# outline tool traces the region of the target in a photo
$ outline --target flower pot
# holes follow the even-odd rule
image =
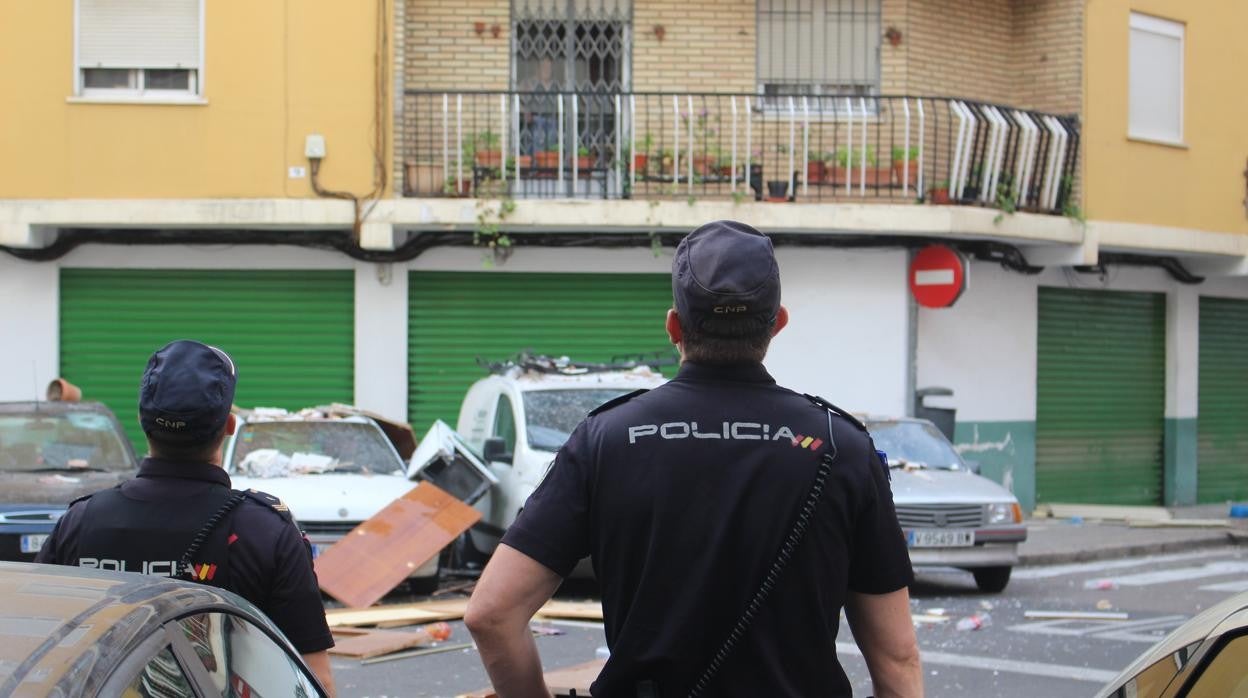
[[[894,160],[892,166],[894,182],[898,187],[905,183],[912,187],[917,186],[918,176],[918,164],[917,160]],[[908,171],[908,180],[907,177],[907,169]]]
[[[704,176],[710,174],[715,165],[715,157],[704,155],[697,155],[692,158],[694,174]]]
[[[928,193],[928,199],[931,204],[938,205],[947,205],[951,203],[947,186],[946,187],[932,188]]]
[[[636,173],[640,174],[645,173],[648,162],[648,156],[645,154],[635,154],[633,157],[633,167]]]
[[[716,174],[721,177],[726,178],[731,178],[733,174],[733,169],[731,164],[722,164],[717,167]]]
[[[853,183],[856,184],[860,181],[864,182],[866,187],[886,187],[890,186],[892,172],[890,167],[882,167],[868,166],[864,171],[860,169],[854,170],[853,175],[854,179]]]
[[[472,187],[472,181],[470,177],[465,177],[462,181],[458,181],[453,177],[445,183],[443,191],[445,196],[464,198],[470,195]]]
[[[475,155],[475,161],[478,166],[485,167],[501,167],[502,157],[501,151],[497,150],[487,150],[485,151],[477,151]]]
[[[579,155],[574,158],[576,166],[579,171],[589,171],[593,166],[594,157],[590,155]],[[573,159],[569,158],[569,167],[572,165]]]
[[[558,151],[550,150],[539,151],[533,156],[536,168],[551,169],[556,169],[559,165],[559,156]]]
[[[828,163],[825,163],[825,176],[824,181],[829,184],[843,186],[849,178],[849,174],[846,168]]]
[[[768,180],[767,185],[769,198],[773,200],[786,200],[788,191],[788,182],[781,180]]]
[[[807,183],[816,183],[823,182],[827,176],[827,171],[826,164],[821,161],[809,161],[807,164]]]
[[[57,378],[50,382],[46,390],[46,400],[51,401],[76,402],[81,400],[82,393],[79,387],[69,382],[62,378]]]

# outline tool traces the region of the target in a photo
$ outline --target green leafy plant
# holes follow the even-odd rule
[[[590,156],[590,149],[585,146],[579,146],[577,149],[577,155],[580,157],[586,157]]]
[[[834,157],[838,167],[843,168],[850,166],[856,166],[860,165],[863,158],[864,150],[857,147],[851,151],[846,148],[842,147],[835,150]],[[875,167],[877,163],[874,147],[870,146],[866,146],[865,153],[866,162],[869,167]]]
[[[503,263],[511,256],[513,239],[501,230],[501,226],[516,209],[516,202],[510,198],[503,198],[498,203],[497,209],[490,207],[484,199],[477,200],[477,226],[473,233],[473,245],[483,248],[482,266],[489,267]]]
[[[918,155],[918,146],[910,146],[908,149],[901,146],[894,146],[891,150],[891,157],[893,162],[899,162],[903,161],[908,162],[917,159]]]

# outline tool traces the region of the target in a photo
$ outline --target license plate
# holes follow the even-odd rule
[[[946,530],[937,529],[933,530],[913,530],[908,532],[907,541],[909,546],[921,548],[930,547],[965,547],[974,545],[974,532],[970,530]]]
[[[28,535],[22,535],[20,541],[20,549],[22,553],[35,553],[39,552],[48,538],[48,534],[30,534]]]

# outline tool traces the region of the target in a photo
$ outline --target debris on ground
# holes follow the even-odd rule
[[[1124,612],[1084,611],[1052,611],[1026,610],[1023,617],[1030,620],[1128,620],[1130,615]]]
[[[1118,583],[1112,579],[1092,579],[1084,581],[1083,589],[1096,590],[1115,590],[1119,588]]]
[[[1143,520],[1128,520],[1128,526],[1138,528],[1225,528],[1230,525],[1230,521],[1223,519],[1170,519],[1161,521]]]
[[[540,609],[535,615],[540,618],[552,618],[582,620],[603,621],[603,611],[601,602],[597,601],[579,602],[551,600]]]
[[[425,625],[409,631],[385,630],[369,630],[343,627],[332,630],[336,645],[328,650],[329,654],[359,659],[365,659],[422,646],[426,646],[449,639],[452,633],[452,627],[444,621]]]
[[[362,665],[374,664],[381,662],[397,660],[442,653],[453,651],[470,649],[475,646],[471,643],[461,643],[459,644],[443,645],[417,650],[392,654],[370,658],[361,661]]]
[[[326,618],[330,628],[373,625],[381,627],[383,623],[407,625],[424,622],[458,620],[464,618],[468,599],[459,599],[403,604],[384,605],[366,609],[335,609],[326,611]]]
[[[606,658],[599,658],[589,662],[548,672],[544,674],[545,682],[551,693],[556,698],[562,698],[566,696],[590,696],[589,688],[591,683],[596,680],[606,663]],[[497,694],[491,689],[484,689],[460,695],[455,698],[497,698]]]
[[[375,603],[442,550],[481,518],[481,513],[429,482],[422,482],[359,525],[343,538],[322,552],[314,561],[321,589],[349,607],[365,608]]]
[[[1103,611],[1111,609],[1114,605],[1107,599],[1100,599],[1095,605],[1097,609]]]
[[[410,456],[407,474],[409,479],[431,482],[467,504],[474,504],[499,482],[497,478],[456,432],[441,420],[436,420],[421,440],[420,444]]]
[[[1128,522],[1135,521],[1166,521],[1174,519],[1172,513],[1163,507],[1151,506],[1142,506],[1046,503],[1037,506],[1033,515],[1038,518],[1045,517],[1063,519],[1114,521]]]
[[[550,636],[557,636],[566,634],[566,631],[549,624],[535,623],[530,625],[531,632],[535,637]]]
[[[961,631],[972,631],[979,630],[984,627],[991,624],[991,614],[986,613],[976,613],[970,616],[960,619],[956,625],[956,628]]]

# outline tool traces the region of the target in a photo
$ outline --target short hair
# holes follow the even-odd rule
[[[147,440],[151,456],[155,458],[188,462],[205,463],[213,462],[218,450],[224,442],[226,435],[224,428],[216,436],[206,441],[184,442],[177,442],[159,439],[147,434]]]
[[[751,362],[762,362],[766,355],[773,335],[774,322],[761,332],[741,336],[727,337],[705,333],[680,318],[682,338],[681,346],[685,360],[707,364],[727,364]]]

